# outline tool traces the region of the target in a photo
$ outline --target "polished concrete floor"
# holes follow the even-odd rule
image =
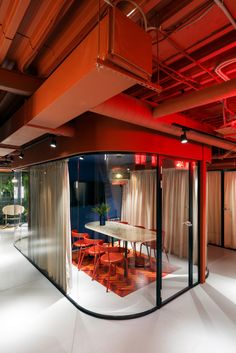
[[[152,353],[201,353],[210,352],[219,353],[223,352],[236,353],[236,252],[209,246],[209,263],[210,275],[206,283],[191,290],[154,313],[142,318],[126,321],[110,321],[93,318],[79,311],[13,247],[13,233],[9,231],[0,231],[0,353],[122,353],[129,351],[139,353],[143,352]]]

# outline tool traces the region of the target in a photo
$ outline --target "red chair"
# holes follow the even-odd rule
[[[78,264],[78,269],[80,269],[82,265],[84,257],[84,256],[89,255],[94,257],[94,269],[95,271],[95,265],[98,259],[98,258],[101,254],[100,247],[98,247],[104,243],[105,242],[101,239],[89,239],[85,238],[83,242],[83,245],[80,250],[81,255],[80,257],[80,261]],[[92,279],[94,279],[94,272],[93,270],[93,274]]]
[[[77,239],[79,240],[80,239],[88,238],[90,237],[88,233],[79,233],[78,230],[75,229],[71,231],[72,241],[72,246],[76,238]]]
[[[128,262],[124,255],[125,253],[125,248],[121,247],[99,245],[100,252],[100,256],[98,257],[95,265],[94,274],[94,279],[97,273],[99,263],[101,263],[108,266],[107,285],[106,291],[108,292],[110,285],[110,279],[112,268],[114,265],[115,271],[116,274],[116,266],[121,263],[125,261],[126,273],[128,273]]]
[[[81,261],[82,251],[83,250],[89,246],[91,246],[86,243],[86,239],[87,241],[89,236],[87,233],[81,233],[73,232],[72,230],[72,238],[75,235],[78,240],[74,242],[73,242],[72,246],[76,248],[78,252],[77,263],[77,265],[78,267]]]
[[[146,246],[148,258],[149,258],[149,263],[151,259],[151,252],[153,249],[155,258],[156,258],[156,251],[157,245],[156,240],[152,240],[154,241],[143,242],[141,243],[140,248],[140,257],[141,255],[142,247],[143,245]],[[165,242],[165,231],[162,231],[162,251],[166,253],[165,254],[167,258],[167,259],[169,263],[169,259],[167,251],[164,244]],[[157,231],[154,229],[152,229],[152,231]],[[150,254],[148,249],[148,248],[150,249]]]

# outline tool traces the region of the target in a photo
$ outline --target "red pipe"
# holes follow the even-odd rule
[[[231,97],[236,96],[236,79],[232,79],[232,80],[215,85],[180,97],[168,100],[161,104],[153,110],[153,116],[156,118],[160,117],[174,113],[179,112],[211,103]]]

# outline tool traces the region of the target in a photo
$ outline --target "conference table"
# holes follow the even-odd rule
[[[139,243],[146,242],[156,240],[156,232],[151,230],[130,225],[114,221],[106,221],[106,225],[100,225],[100,221],[96,221],[85,224],[85,228],[108,236],[109,237],[124,241],[125,243],[125,256],[127,259],[127,243],[130,242],[134,243],[141,242]]]

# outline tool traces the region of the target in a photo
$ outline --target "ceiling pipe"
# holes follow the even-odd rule
[[[61,16],[63,16],[70,8],[73,3],[73,0],[48,0],[45,2],[39,2],[39,7],[33,22],[28,24],[27,33],[31,34],[27,40],[23,40],[18,47],[16,57],[17,55],[17,59],[18,67],[20,71],[24,72],[37,55],[40,49],[45,41],[49,36],[55,28],[59,21]]]
[[[208,168],[208,170],[213,170],[218,169],[222,170],[223,169],[235,169],[236,167],[236,161],[234,160],[230,160],[232,161],[228,161],[212,163]]]
[[[231,23],[234,28],[236,29],[236,23],[233,17],[225,5],[219,0],[214,0],[215,4],[222,10]]]
[[[231,97],[236,96],[236,78],[233,79],[216,85],[214,85],[206,88],[180,97],[169,100],[167,100],[163,103],[162,103],[153,110],[153,117],[157,118],[174,113],[179,112],[211,103]]]
[[[228,152],[222,155],[213,155],[212,158],[214,160],[223,160],[227,158],[228,159],[236,159],[236,153],[231,153],[233,152],[229,151]]]
[[[5,11],[5,14],[1,28],[2,28],[2,32],[0,35],[0,64],[3,63],[6,56],[14,38],[18,28],[30,4],[30,0],[25,0],[21,1],[15,0],[10,2],[6,1],[1,3],[1,9],[4,14]]]
[[[58,31],[57,36],[49,41],[48,46],[44,48],[44,52],[36,60],[36,65],[39,76],[44,77],[48,77],[62,62],[84,39],[98,23],[98,6],[95,7],[94,0],[87,0],[85,1],[79,1],[77,6],[75,7],[72,15],[69,21],[67,20],[64,27],[63,26],[63,31]],[[107,4],[101,2],[101,6],[100,10],[102,14],[108,6]]]
[[[153,118],[152,111],[148,105],[136,99],[131,97],[124,94],[120,94],[93,108],[91,111],[101,115],[107,116],[112,118],[130,123],[151,129],[174,136],[180,138],[182,133],[182,129],[178,127],[171,125],[161,123]],[[234,152],[236,152],[236,144],[232,142],[226,141],[222,138],[212,136],[208,134],[192,131],[191,126],[187,132],[186,130],[187,138],[192,141],[212,146],[213,146]],[[183,118],[183,116],[179,114],[176,114],[176,120],[179,117]]]

